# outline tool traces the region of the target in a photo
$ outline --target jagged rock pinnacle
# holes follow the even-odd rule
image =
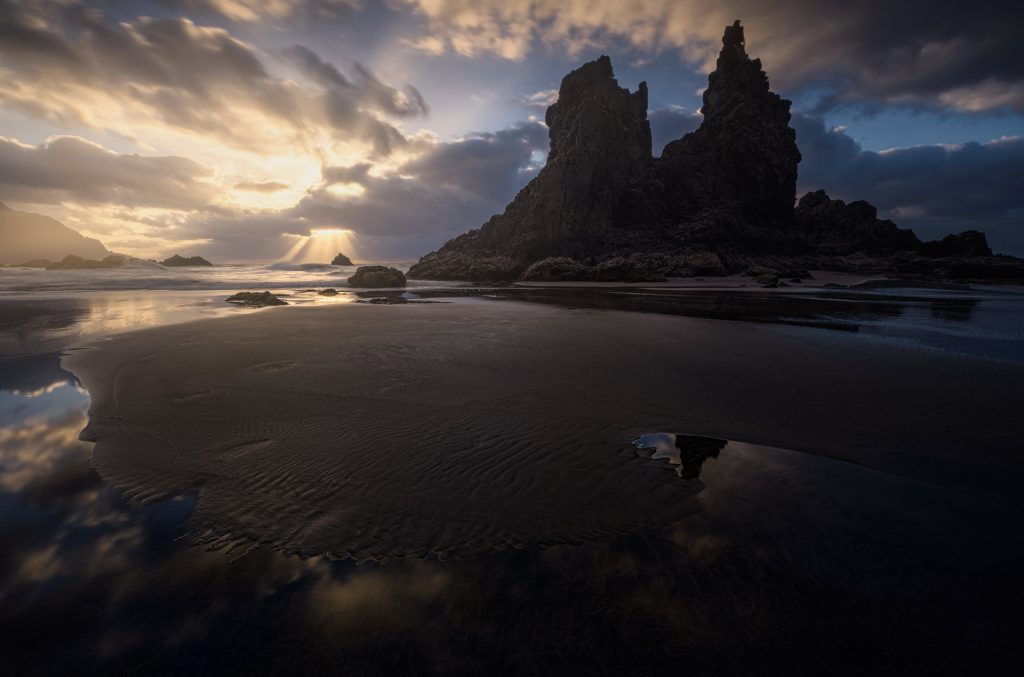
[[[922,244],[911,231],[900,230],[891,222],[878,219],[873,207],[861,202],[846,204],[815,193],[801,202],[799,213],[794,210],[799,152],[790,122],[790,102],[772,92],[760,60],[748,57],[743,26],[738,19],[724,30],[721,51],[703,96],[703,121],[698,129],[667,145],[659,158],[652,158],[646,82],[635,93],[618,86],[610,59],[604,55],[575,69],[562,79],[558,100],[545,113],[551,145],[546,166],[508,205],[503,213],[422,258],[409,272],[409,278],[465,280],[552,279],[652,280],[671,275],[722,274],[780,261],[787,265],[826,267],[840,257],[858,253],[878,257],[876,266],[894,266],[886,257],[898,254],[924,270],[934,270],[940,260],[948,277],[982,269],[1007,279],[1024,279],[1024,263],[1016,260],[956,267],[950,259],[991,253],[982,234],[970,231],[934,244]]]

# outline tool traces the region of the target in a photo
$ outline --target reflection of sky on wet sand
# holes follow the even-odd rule
[[[446,561],[412,559],[378,564],[289,557],[265,550],[208,551],[180,537],[194,505],[191,495],[134,508],[100,480],[89,463],[90,445],[78,440],[89,400],[67,375],[54,377],[44,368],[23,387],[0,389],[0,651],[7,674],[265,672],[300,668],[328,672],[407,674],[419,672],[740,673],[775,672],[844,673],[982,671],[1014,658],[1017,628],[1015,592],[1024,549],[1013,537],[1023,509],[807,454],[730,442],[711,463],[698,464],[705,510],[672,527],[596,543],[539,548]],[[71,302],[35,316],[15,339],[3,338],[4,357],[40,355],[53,361],[67,338],[238,310],[215,305],[221,296],[178,296],[176,302],[165,294],[133,302]]]
[[[521,673],[563,667],[621,670],[641,665],[655,673],[683,665],[691,671],[743,672],[770,664],[822,668],[906,666],[898,650],[915,641],[914,666],[925,668],[995,657],[1007,649],[1012,629],[958,624],[958,615],[982,606],[998,613],[1013,602],[1004,595],[1022,559],[1020,548],[1001,541],[1019,515],[993,511],[987,502],[831,460],[732,442],[703,471],[705,510],[674,527],[582,546],[568,545],[447,561],[417,560],[362,565],[286,556],[260,549],[243,552],[207,551],[178,537],[193,505],[189,496],[133,509],[97,478],[88,463],[89,445],[78,441],[85,401],[66,408],[70,384],[36,397],[55,399],[49,416],[35,411],[8,418],[0,432],[0,505],[4,527],[0,541],[0,632],[15,650],[7,656],[18,672],[43,665],[54,675],[90,664],[115,673],[144,664],[149,672],[256,671],[300,665],[315,669],[410,673],[422,669]],[[995,654],[958,655],[967,645],[995,647]]]

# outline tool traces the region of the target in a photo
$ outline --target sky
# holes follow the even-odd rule
[[[564,73],[604,53],[611,57],[619,83],[632,89],[647,80],[655,151],[700,124],[700,93],[720,47],[723,27],[739,17],[745,26],[748,53],[761,59],[774,90],[793,101],[793,122],[802,156],[798,193],[824,187],[833,198],[870,200],[885,217],[929,240],[969,228],[984,229],[994,250],[1024,256],[1024,48],[1018,32],[1024,24],[1024,3],[814,0],[767,3],[757,0],[99,0],[0,1],[0,200],[12,208],[47,214],[121,253],[147,258],[198,254],[219,262],[311,260],[339,248],[357,260],[413,260],[496,214],[544,165],[548,144],[543,118]]]

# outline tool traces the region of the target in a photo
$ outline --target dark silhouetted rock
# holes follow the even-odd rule
[[[227,298],[225,302],[250,307],[282,306],[288,304],[269,291],[261,292],[239,292]]]
[[[933,243],[922,243],[912,231],[880,218],[868,202],[833,200],[822,190],[806,194],[796,206],[797,168],[801,158],[790,122],[790,103],[771,91],[760,61],[747,56],[744,30],[738,21],[725,29],[722,49],[703,96],[702,123],[698,129],[667,145],[659,158],[652,158],[645,82],[633,93],[617,85],[609,58],[603,56],[569,73],[561,82],[558,101],[546,111],[551,146],[546,166],[520,191],[502,213],[424,257],[409,270],[409,278],[480,281],[525,280],[548,281],[656,281],[664,278],[737,274],[759,265],[772,271],[754,276],[759,285],[783,286],[782,278],[810,279],[810,269],[940,280],[1024,282],[1024,259],[992,256],[983,234],[971,230]]]
[[[926,256],[939,257],[986,257],[994,255],[988,244],[985,234],[976,230],[968,230],[957,234],[948,235],[941,240],[923,243],[921,250]]]
[[[332,261],[332,265],[345,266],[350,266],[354,265],[351,259],[342,253],[338,253]]]
[[[570,257],[547,257],[530,265],[519,279],[526,281],[571,281],[589,278],[589,269]]]
[[[603,253],[616,212],[634,176],[647,173],[651,160],[651,138],[647,112],[647,88],[644,82],[634,94],[618,86],[609,57],[603,56],[571,72],[562,80],[558,101],[549,108],[545,118],[549,128],[550,150],[545,168],[513,199],[502,214],[493,217],[481,227],[451,241],[439,250],[422,258],[409,272],[412,278],[481,280],[513,279],[519,277],[531,264],[543,258],[565,256],[577,258]]]
[[[110,255],[100,260],[87,259],[74,255],[68,255],[58,262],[53,262],[46,266],[46,270],[69,269],[77,270],[86,269],[115,268],[123,266],[125,261],[125,257],[116,255]]]
[[[406,275],[397,269],[379,265],[359,267],[355,273],[349,278],[348,283],[350,287],[371,288],[405,287],[406,283]]]
[[[166,267],[185,267],[212,266],[213,264],[200,256],[184,257],[178,255],[174,255],[158,263]]]
[[[803,195],[800,200],[795,211],[797,229],[805,235],[817,254],[827,256],[842,256],[859,253],[874,254],[889,254],[901,251],[916,251],[921,248],[921,242],[911,230],[898,228],[891,220],[878,220],[875,207],[864,201],[856,201],[848,204],[841,200],[831,200],[823,189]]]
[[[747,225],[778,228],[791,226],[796,195],[797,166],[801,158],[790,122],[790,103],[769,90],[769,82],[759,59],[750,59],[746,52],[743,26],[737,21],[725,30],[722,49],[703,95],[703,121],[698,129],[667,145],[655,166],[657,183],[663,187],[664,207],[670,220],[689,220],[705,209],[725,210],[733,213]]]
[[[327,296],[335,296],[339,293],[336,289],[332,288],[327,288],[316,292],[320,295]]]

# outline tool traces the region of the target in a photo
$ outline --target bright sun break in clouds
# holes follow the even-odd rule
[[[325,228],[316,228],[311,230],[309,236],[293,236],[295,243],[283,258],[284,261],[296,263],[320,263],[332,261],[338,253],[343,253],[354,259],[357,249],[354,232],[347,229]]]

